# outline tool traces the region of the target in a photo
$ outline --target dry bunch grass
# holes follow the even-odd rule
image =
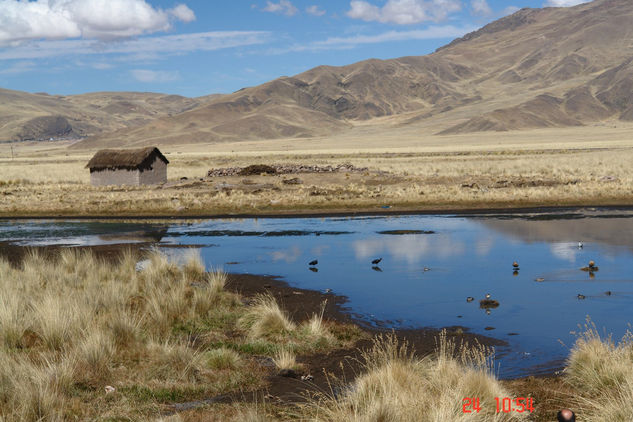
[[[318,402],[307,405],[308,421],[361,421],[365,422],[438,421],[497,421],[526,420],[522,415],[497,414],[495,398],[509,396],[494,377],[489,357],[490,350],[480,346],[472,348],[465,345],[459,347],[442,332],[435,356],[416,358],[405,344],[399,344],[395,336],[391,335],[376,338],[373,348],[363,354],[366,372],[359,377],[339,395],[322,396]],[[481,413],[463,414],[462,401],[463,397],[479,397],[481,401]]]
[[[215,373],[204,362],[202,351],[174,331],[174,327],[199,324],[211,309],[238,306],[239,298],[222,290],[227,276],[220,272],[207,275],[199,256],[190,256],[183,266],[178,266],[159,253],[153,252],[145,269],[137,272],[136,261],[131,252],[125,252],[118,264],[113,265],[100,260],[90,253],[66,248],[55,261],[46,259],[34,250],[28,254],[19,268],[12,267],[5,261],[0,261],[0,415],[3,420],[57,420],[95,415],[92,405],[105,406],[98,410],[107,413],[113,403],[100,401],[104,385],[110,384],[120,388],[156,388],[197,389],[200,382],[207,383],[205,389],[211,393],[231,381],[226,377]],[[78,393],[87,406],[74,415],[73,401]],[[132,414],[138,411],[125,406],[116,412]]]
[[[279,347],[273,358],[273,362],[278,370],[296,370],[302,366],[296,362],[296,355],[291,351],[284,347]]]
[[[253,338],[273,339],[282,337],[295,330],[296,326],[289,318],[285,312],[281,309],[273,296],[269,294],[263,294],[256,297],[253,304],[239,322],[242,327],[248,331],[249,335]]]
[[[125,251],[117,263],[105,262],[90,253],[67,248],[55,259],[47,259],[35,250],[27,254],[20,267],[14,267],[0,258],[0,421],[27,421],[107,418],[147,420],[160,414],[161,404],[206,398],[238,389],[250,390],[264,384],[264,370],[245,354],[265,354],[276,359],[283,366],[297,366],[291,360],[297,351],[329,350],[350,343],[349,331],[341,341],[330,333],[322,319],[322,313],[304,324],[305,329],[298,330],[271,296],[259,296],[252,307],[245,306],[237,295],[224,290],[228,275],[220,271],[207,272],[198,253],[187,253],[180,264],[157,251],[151,252],[141,266],[133,252]],[[288,355],[276,355],[276,341],[288,345]],[[106,394],[103,389],[108,384],[117,391]],[[239,335],[238,326],[246,327],[248,335]]]
[[[629,329],[617,345],[610,336],[602,338],[592,321],[588,320],[584,327],[584,331],[580,332],[568,360],[568,365],[565,371],[565,377],[567,381],[579,394],[576,398],[577,405],[581,410],[581,416],[586,420],[599,422],[630,420],[633,413],[633,333]]]

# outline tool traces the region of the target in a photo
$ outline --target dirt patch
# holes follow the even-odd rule
[[[239,175],[244,176],[264,174],[276,174],[277,170],[273,167],[268,165],[256,164],[258,165],[251,165],[246,167],[242,169],[238,172]]]

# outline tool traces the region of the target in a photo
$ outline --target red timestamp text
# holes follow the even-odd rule
[[[534,410],[534,400],[530,397],[519,397],[515,398],[505,397],[500,398],[495,396],[496,410],[497,413],[509,413],[514,412],[521,413],[528,412],[532,413]],[[462,400],[462,405],[463,413],[479,413],[481,410],[481,402],[479,397],[467,397]]]

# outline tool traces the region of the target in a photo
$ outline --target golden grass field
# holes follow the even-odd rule
[[[633,205],[633,125],[618,124],[616,128],[604,125],[579,128],[465,135],[415,137],[408,127],[372,135],[372,126],[362,127],[345,137],[303,140],[282,140],[204,145],[181,145],[161,148],[170,161],[167,185],[155,187],[90,187],[89,172],[84,167],[94,152],[66,148],[68,144],[48,143],[0,144],[0,216],[92,216],[260,214],[325,212],[382,211],[388,206],[390,211],[528,207],[574,205]],[[365,172],[205,178],[207,171],[214,168],[285,163],[328,165],[347,163],[369,170]],[[297,176],[304,182],[299,185],[285,185],[282,180]]]

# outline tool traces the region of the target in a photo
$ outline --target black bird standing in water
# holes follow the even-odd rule
[[[314,260],[308,263],[310,264],[308,265],[312,266],[316,266],[318,264],[318,260]]]
[[[372,262],[372,264],[376,265],[380,263],[382,261],[382,257],[380,258],[374,259]]]

